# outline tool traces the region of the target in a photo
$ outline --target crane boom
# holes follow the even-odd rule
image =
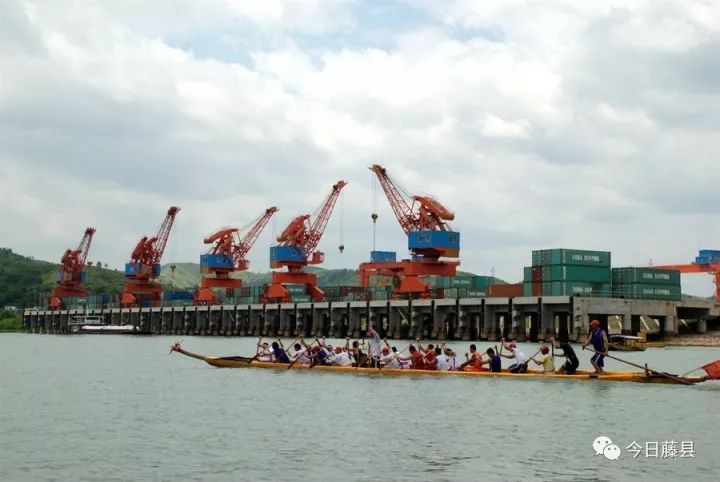
[[[237,256],[242,259],[245,258],[272,217],[278,210],[278,208],[273,206],[267,209],[263,215],[258,219],[252,227],[240,240],[238,244]]]
[[[418,230],[417,223],[412,211],[412,206],[405,198],[387,173],[385,168],[377,164],[372,164],[369,169],[375,173],[397,219],[406,235],[412,231]]]
[[[315,251],[322,237],[338,198],[343,187],[348,184],[342,180],[334,184],[331,192],[324,202],[312,223],[305,242],[305,249],[309,257]]]
[[[62,298],[77,297],[82,297],[88,295],[82,285],[85,280],[84,268],[87,261],[93,236],[96,231],[95,228],[87,227],[77,249],[67,249],[62,256],[60,270],[58,271],[57,284],[50,296],[48,302],[48,309],[53,310],[60,309],[64,306]]]

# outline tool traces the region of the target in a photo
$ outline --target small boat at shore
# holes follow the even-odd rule
[[[648,343],[642,338],[637,336],[619,335],[610,335],[609,344],[609,351],[645,351]]]
[[[546,379],[577,380],[594,380],[624,382],[690,385],[706,381],[710,377],[695,377],[671,375],[648,371],[612,371],[599,376],[587,371],[578,371],[574,374],[544,373],[530,369],[525,373],[510,373],[504,370],[500,372],[483,371],[479,372],[455,371],[439,371],[404,369],[331,366],[333,365],[309,365],[266,362],[261,362],[248,357],[237,356],[217,357],[210,357],[189,352],[176,343],[170,350],[189,357],[203,361],[212,366],[220,368],[254,368],[278,370],[299,370],[354,374],[398,376],[480,377],[487,378]]]

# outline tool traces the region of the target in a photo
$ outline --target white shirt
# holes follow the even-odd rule
[[[332,364],[341,366],[345,366],[352,365],[352,361],[348,353],[349,352],[343,352],[334,355],[331,360]]]
[[[440,371],[447,371],[449,370],[448,365],[448,361],[449,361],[447,356],[443,354],[439,355],[438,354],[436,358],[437,360],[437,370]]]
[[[371,337],[369,347],[370,355],[374,357],[380,357],[382,353],[381,348],[381,340],[377,332],[373,330]]]
[[[400,363],[399,361],[394,354],[387,354],[389,355],[384,355],[380,358],[380,362],[384,367],[391,368],[400,368]]]
[[[522,352],[519,348],[516,347],[511,349],[512,352],[515,358],[515,363],[518,364],[523,364],[529,361],[529,357]]]
[[[272,354],[270,350],[268,349],[262,349],[258,354],[256,360],[263,362],[268,362],[272,361]]]
[[[307,350],[303,348],[293,354],[291,357],[292,360],[298,360],[298,362],[303,363],[310,363],[310,359],[306,356]]]

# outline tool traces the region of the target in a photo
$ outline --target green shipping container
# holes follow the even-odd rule
[[[632,284],[613,284],[613,296],[621,298],[650,299],[656,300],[679,301],[682,296],[680,285],[668,285],[648,284],[634,283]]]
[[[294,303],[306,302],[310,302],[311,300],[310,296],[306,295],[291,295],[291,301]]]
[[[306,286],[302,284],[287,284],[289,285],[285,285],[285,287],[290,295],[304,295],[306,292]]]
[[[482,291],[470,290],[467,293],[467,297],[472,298],[478,298],[485,297],[486,295],[486,291]]]
[[[453,277],[449,277],[450,281],[451,287],[456,288],[469,288],[473,286],[473,276],[457,276]]]
[[[548,250],[537,250],[532,252],[532,266],[562,265],[575,265],[590,266],[611,267],[611,253],[602,251],[594,251],[570,249],[552,249]]]
[[[532,267],[524,267],[523,270],[523,281],[527,282],[531,282],[532,280]]]
[[[542,282],[542,292],[543,296],[576,296],[599,297],[612,297],[612,292],[610,283],[593,283],[577,281],[558,281],[554,282]]]
[[[637,267],[628,267],[624,268],[612,268],[612,277],[613,283],[626,284],[634,283],[653,284],[663,284],[680,286],[681,276],[679,271],[657,269]]]
[[[542,282],[563,281],[581,281],[591,283],[609,283],[611,279],[611,273],[610,268],[606,267],[585,266],[571,265],[551,265],[542,267]]]
[[[526,297],[532,296],[532,282],[524,282],[523,285],[523,296],[528,296]]]

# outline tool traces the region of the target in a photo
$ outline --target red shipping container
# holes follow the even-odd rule
[[[540,266],[533,266],[532,269],[532,281],[542,281],[542,267]]]
[[[542,296],[542,283],[540,282],[533,282],[532,285],[532,296]]]
[[[444,297],[444,288],[436,288],[434,291],[434,298],[437,299],[443,299]]]
[[[523,295],[523,283],[518,283],[516,284],[497,284],[488,286],[487,293],[488,297],[519,297]]]

